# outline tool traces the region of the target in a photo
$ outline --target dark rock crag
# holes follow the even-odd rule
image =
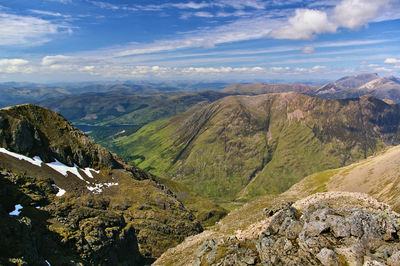
[[[178,244],[188,236],[202,231],[201,225],[166,186],[158,182],[154,176],[124,162],[117,156],[95,143],[61,116],[49,110],[33,105],[28,104],[0,110],[0,147],[16,153],[30,157],[39,156],[43,162],[39,166],[0,152],[0,234],[0,265],[46,265],[47,261],[53,265],[141,265],[150,263],[167,249]],[[70,172],[64,175],[45,165],[56,160],[70,167],[78,167],[81,178]],[[23,207],[19,216],[13,216],[9,214],[18,203]],[[92,177],[87,176],[82,169],[88,167],[93,168]],[[97,184],[103,185],[101,190],[93,191],[88,188]],[[66,191],[65,195],[57,195],[61,188]],[[110,187],[104,185],[113,183]]]

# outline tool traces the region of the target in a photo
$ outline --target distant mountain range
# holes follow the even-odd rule
[[[326,99],[336,99],[357,98],[364,95],[369,94],[383,100],[388,100],[396,103],[400,103],[400,79],[392,76],[384,77],[380,77],[375,73],[369,73],[352,76],[344,77],[334,82],[330,82],[321,86],[314,86],[302,84],[266,84],[262,83],[250,84],[236,84],[230,85],[222,90],[222,92],[239,94],[254,95],[269,93],[289,92],[290,91],[297,92]]]
[[[0,83],[0,92],[2,96],[0,100],[0,107],[3,107],[26,103],[36,103],[44,100],[57,98],[60,99],[73,95],[75,96],[84,93],[104,93],[118,91],[127,94],[147,94],[170,93],[182,93],[199,92],[209,90],[220,90],[226,86],[226,83],[195,82],[191,81],[171,82],[160,82],[156,83],[152,82],[130,82],[132,81],[121,82],[115,81],[117,82],[98,82],[76,83],[64,83],[44,84],[13,82]]]
[[[392,76],[384,77],[380,77],[376,74],[362,74],[355,76],[345,77],[334,82],[329,83],[317,89],[313,94],[318,97],[329,99],[334,99],[355,98],[363,95],[370,94],[382,100],[389,100],[395,103],[400,103],[400,79]]]

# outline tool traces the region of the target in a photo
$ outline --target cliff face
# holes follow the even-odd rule
[[[113,265],[120,263],[140,265],[153,260],[168,248],[180,243],[185,237],[202,231],[201,225],[166,186],[159,183],[155,177],[135,167],[128,165],[115,155],[97,145],[62,117],[49,110],[32,105],[23,105],[0,110],[0,182],[5,185],[0,188],[1,203],[0,212],[2,222],[0,228],[5,237],[0,240],[2,263],[17,262],[32,264],[39,262],[45,265],[45,260],[55,265],[75,263]],[[23,208],[18,216],[10,214],[17,205]],[[15,249],[6,248],[14,245]]]

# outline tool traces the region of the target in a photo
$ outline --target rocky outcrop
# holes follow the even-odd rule
[[[0,146],[14,152],[32,157],[38,156],[47,163],[56,160],[73,167],[74,163],[83,168],[87,167],[98,168],[119,168],[128,167],[121,159],[104,148],[96,144],[83,133],[74,127],[71,123],[61,116],[53,111],[30,104],[6,108],[0,110]]]
[[[33,265],[44,264],[46,260],[53,265],[65,265],[81,263],[85,265],[140,265],[151,262],[169,248],[178,244],[188,236],[202,232],[202,227],[193,214],[187,210],[166,185],[160,184],[154,176],[124,162],[106,149],[96,144],[62,117],[52,111],[32,105],[23,105],[0,110],[0,159],[0,182],[6,184],[7,189],[1,197],[0,210],[0,231],[5,237],[0,240],[0,264],[16,263]],[[21,214],[15,217],[9,214],[18,204],[23,207]],[[9,246],[14,246],[16,250],[8,250]]]
[[[399,265],[400,245],[400,215],[391,211],[387,205],[381,204],[381,208],[369,210],[365,201],[365,208],[361,205],[347,206],[343,208],[331,207],[330,202],[319,201],[308,205],[303,209],[296,209],[294,204],[282,209],[274,214],[271,219],[267,218],[268,226],[259,232],[259,236],[255,238],[238,239],[235,235],[205,239],[192,254],[191,259],[181,264],[190,265]],[[177,246],[172,256],[178,256],[180,251]],[[164,260],[159,260],[154,265],[163,265]],[[298,204],[299,207],[304,207],[304,201]],[[349,200],[353,195],[348,195]]]

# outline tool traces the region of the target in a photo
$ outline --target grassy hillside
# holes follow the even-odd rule
[[[324,100],[294,93],[285,93],[254,96],[230,96],[206,106],[199,110],[184,113],[175,117],[157,121],[145,126],[130,136],[117,138],[112,144],[115,150],[127,160],[151,172],[182,182],[197,193],[211,199],[224,200],[245,199],[268,193],[281,193],[305,176],[317,172],[346,165],[367,157],[389,144],[398,143],[398,127],[400,122],[399,109],[397,105],[389,105],[368,95],[360,99],[340,100]]]
[[[287,196],[292,196],[303,197],[317,192],[336,191],[362,192],[369,194],[378,199],[391,205],[396,211],[400,211],[400,174],[399,170],[400,166],[400,146],[394,146],[375,156],[371,156],[364,160],[344,167],[316,173],[306,177],[301,181],[293,186],[282,195]]]

